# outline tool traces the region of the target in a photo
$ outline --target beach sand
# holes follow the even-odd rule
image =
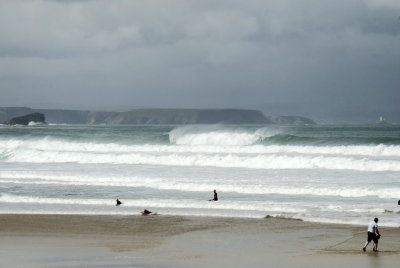
[[[372,252],[372,244],[368,245],[367,252],[361,252],[366,239],[366,226],[312,223],[289,219],[265,218],[260,219],[236,218],[164,216],[166,215],[139,216],[28,215],[11,214],[0,216],[0,267],[228,267],[308,267],[312,266],[325,267],[398,267],[400,252],[400,228],[391,228],[379,227],[382,235],[379,246],[380,252]]]

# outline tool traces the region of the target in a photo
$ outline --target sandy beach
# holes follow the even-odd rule
[[[190,217],[155,215],[151,216],[93,216],[71,215],[5,215],[0,215],[0,247],[1,267],[250,267],[309,267],[314,264],[323,267],[351,266],[356,267],[397,267],[400,250],[400,228],[381,228],[382,237],[379,247],[380,252],[372,252],[372,244],[364,254],[361,249],[366,237],[366,226],[342,225],[313,223],[287,219],[267,218],[258,219],[240,218]]]

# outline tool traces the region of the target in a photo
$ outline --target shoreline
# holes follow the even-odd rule
[[[210,215],[182,214],[166,214],[157,212],[153,212],[151,216],[174,217],[178,217],[190,219],[191,218],[205,218],[228,219],[258,220],[265,219],[273,219],[293,221],[298,221],[312,224],[333,225],[338,225],[358,227],[363,227],[367,225],[369,221],[367,219],[365,224],[361,224],[357,222],[331,221],[328,220],[324,221],[310,221],[309,219],[305,219],[294,217],[277,215],[277,216],[270,215],[268,214],[264,216],[251,216],[245,217],[241,216],[221,215]],[[61,216],[84,217],[130,217],[143,216],[139,212],[135,214],[129,213],[115,213],[111,214],[105,213],[104,214],[98,213],[93,214],[73,213],[65,212],[67,213],[44,213],[40,212],[36,213],[16,213],[4,212],[0,213],[0,217],[5,216],[15,216],[19,215],[24,216]],[[400,226],[387,225],[379,223],[380,228],[400,228]]]
[[[0,214],[0,256],[11,268],[16,261],[19,267],[75,267],[97,265],[108,262],[108,266],[131,267],[136,265],[140,267],[208,267],[212,266],[227,267],[245,267],[251,263],[253,267],[263,267],[267,264],[282,265],[286,267],[308,267],[319,263],[325,267],[336,267],[340,264],[361,267],[377,261],[376,267],[397,267],[397,262],[400,252],[400,244],[397,240],[400,235],[400,229],[393,227],[379,227],[382,235],[379,246],[380,252],[372,252],[372,245],[368,246],[366,253],[362,252],[362,246],[366,239],[366,226],[306,222],[292,219],[272,218],[240,218],[160,215],[145,216],[135,215],[129,216],[103,215],[23,214]]]

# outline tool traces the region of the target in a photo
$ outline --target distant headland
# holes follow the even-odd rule
[[[312,119],[299,116],[265,116],[262,112],[257,110],[237,109],[135,109],[123,111],[100,111],[78,110],[48,109],[34,109],[26,107],[0,107],[0,122],[6,122],[16,117],[26,116],[30,114],[39,113],[44,115],[47,123],[54,124],[107,124],[111,125],[128,124],[145,124],[143,125],[158,124],[294,124],[298,125],[311,124],[316,124]]]
[[[25,115],[14,117],[9,120],[4,122],[4,124],[9,125],[29,125],[31,122],[43,124],[46,124],[45,119],[45,115],[41,113],[36,112]]]

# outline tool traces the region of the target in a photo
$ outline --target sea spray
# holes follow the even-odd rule
[[[260,140],[261,140],[262,136],[258,135],[256,130],[248,130],[241,128],[230,128],[223,126],[215,125],[210,126],[187,126],[175,128],[169,132],[170,144],[187,145],[205,145],[228,146],[243,146],[253,144]]]

